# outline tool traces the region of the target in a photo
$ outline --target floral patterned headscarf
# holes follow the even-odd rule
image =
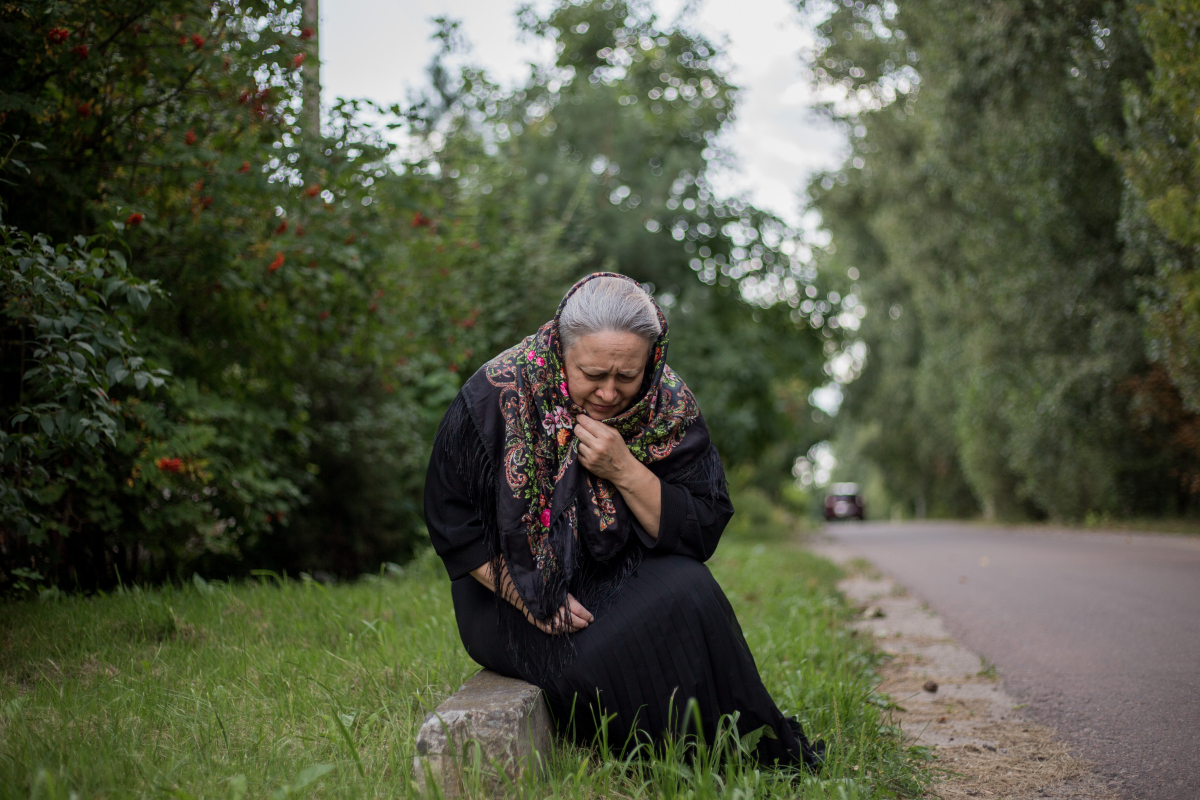
[[[588,564],[606,564],[629,549],[636,522],[616,487],[590,473],[579,464],[573,419],[585,411],[569,398],[558,320],[568,300],[585,282],[607,277],[635,282],[630,278],[612,273],[594,273],[579,281],[564,298],[554,319],[485,365],[464,387],[496,472],[496,546],[529,612],[539,619],[549,620],[574,588],[576,573]],[[629,408],[605,422],[618,430],[633,455],[657,474],[666,475],[707,453],[710,443],[693,394],[665,362],[668,340],[666,319],[655,303],[661,333],[651,349],[641,390]]]

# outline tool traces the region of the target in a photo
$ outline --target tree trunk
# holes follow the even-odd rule
[[[310,30],[312,35],[308,38],[308,48],[302,69],[303,83],[303,103],[301,117],[301,126],[305,136],[315,140],[320,138],[320,72],[319,19],[319,0],[303,0],[303,28]]]

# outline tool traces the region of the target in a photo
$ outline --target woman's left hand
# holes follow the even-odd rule
[[[616,483],[632,462],[636,462],[622,438],[615,428],[582,414],[577,417],[574,432],[579,441],[578,448],[580,463],[592,474]]]

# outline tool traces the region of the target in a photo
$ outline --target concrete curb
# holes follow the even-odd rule
[[[538,763],[538,754],[545,758],[551,746],[553,728],[548,707],[540,689],[525,682],[504,677],[482,669],[425,719],[418,734],[414,759],[414,777],[422,793],[430,794],[430,779],[446,799],[465,796],[465,782],[477,780],[494,794],[500,794],[507,784],[520,780],[531,766]]]

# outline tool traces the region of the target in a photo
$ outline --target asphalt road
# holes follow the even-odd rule
[[[996,665],[1007,691],[1025,704],[1027,717],[1054,728],[1085,757],[1121,796],[1141,800],[1200,800],[1200,537],[1086,532],[1037,528],[1012,529],[955,523],[862,524],[842,523],[827,528],[836,541],[857,551],[929,604],[959,641]]]

